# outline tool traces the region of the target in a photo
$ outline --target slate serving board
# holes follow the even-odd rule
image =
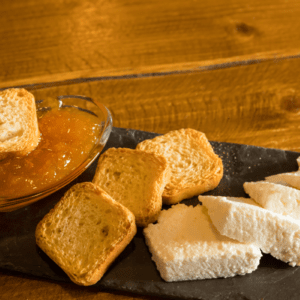
[[[224,279],[216,279],[167,283],[161,279],[145,243],[141,228],[139,229],[137,235],[111,266],[105,275],[96,285],[99,289],[103,288],[131,292],[139,294],[160,296],[183,299],[296,299],[300,298],[300,268],[291,266],[278,260],[269,255],[263,255],[259,268],[251,274]],[[8,213],[0,213],[0,269],[19,272],[32,276],[65,282],[71,282],[65,273],[42,252],[35,244],[34,232],[37,224],[62,196],[71,185],[80,182],[92,180],[96,168],[97,160],[80,176],[76,180],[61,190],[27,207]],[[222,158],[224,166],[224,176],[218,187],[214,190],[205,194],[213,195],[234,196],[246,196],[242,186],[245,181],[253,181],[262,180],[266,176],[278,173],[294,171],[298,169],[296,159],[300,153],[228,143],[211,142],[216,153]],[[142,140],[154,137],[158,134],[114,127],[104,151],[110,147],[124,147],[133,148]],[[196,197],[183,201],[188,205],[195,205],[199,203]]]

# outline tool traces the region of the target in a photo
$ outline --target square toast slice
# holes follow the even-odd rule
[[[204,133],[191,129],[180,129],[168,133],[142,142],[137,145],[136,149],[160,155],[165,157],[171,169],[171,175],[170,180],[166,186],[163,195],[163,204],[174,204],[180,201],[211,190],[217,187],[223,176],[223,167],[222,160],[215,154],[211,145],[207,139]]]
[[[125,148],[110,148],[100,156],[93,182],[103,189],[114,199],[132,211],[135,216],[137,226],[143,227],[157,220],[158,215],[162,207],[162,194],[170,175],[170,171],[167,165],[166,158],[142,151]]]
[[[0,92],[0,159],[3,159],[9,155],[12,154],[16,156],[25,156],[37,147],[40,139],[40,133],[38,127],[38,121],[36,112],[36,108],[34,96],[24,89],[19,88],[15,89],[11,88]]]
[[[136,227],[134,215],[126,208],[119,203],[113,200],[109,195],[94,184],[89,182],[74,185],[55,206],[38,224],[35,235],[37,244],[54,262],[60,266],[74,283],[86,286],[94,284],[99,281],[109,266],[130,242],[136,233]]]

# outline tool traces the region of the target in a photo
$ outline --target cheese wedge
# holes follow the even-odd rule
[[[296,160],[298,165],[299,170],[294,172],[290,172],[277,174],[269,176],[265,178],[265,181],[269,182],[283,185],[293,187],[299,189],[300,189],[300,158],[299,156]]]
[[[300,171],[295,171],[297,172],[283,173],[277,174],[266,177],[265,180],[268,182],[279,184],[300,189]]]
[[[292,266],[300,265],[300,221],[288,216],[284,216],[262,208],[251,199],[245,198],[232,198],[209,196],[199,196],[199,199],[208,210],[208,213],[213,223],[221,234],[237,240],[241,242],[255,243],[265,253],[269,253],[276,258],[288,263]]]
[[[295,189],[290,187],[263,181],[257,182],[248,182],[244,183],[244,189],[247,194],[254,200],[264,208],[277,213],[285,215],[289,215],[294,218],[300,219],[300,190]]]

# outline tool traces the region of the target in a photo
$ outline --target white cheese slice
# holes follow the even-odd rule
[[[253,200],[245,198],[232,198],[209,196],[199,196],[199,199],[208,210],[208,213],[213,223],[220,233],[241,242],[256,243],[264,253],[269,253],[276,258],[288,263],[292,266],[300,265],[300,221],[288,216],[284,216],[265,209],[256,204]]]
[[[162,278],[166,281],[179,281],[223,277],[230,277],[250,273],[256,269],[259,263],[262,254],[258,247],[253,244],[247,243],[242,243],[221,235],[213,225],[207,213],[207,209],[200,205],[195,207],[178,204],[167,210],[163,210],[160,215],[156,224],[150,224],[144,231],[145,238],[153,259]]]
[[[294,172],[282,173],[269,176],[265,178],[265,181],[269,182],[283,185],[300,189],[300,157],[298,157],[296,161],[297,161],[298,166],[299,170]]]
[[[247,194],[264,208],[283,215],[289,215],[294,218],[300,219],[300,190],[295,189],[290,187],[263,181],[256,182],[248,182],[244,183],[244,189]]]
[[[266,177],[265,180],[268,182],[279,184],[300,189],[300,171],[295,171],[297,172],[283,173],[277,174]]]

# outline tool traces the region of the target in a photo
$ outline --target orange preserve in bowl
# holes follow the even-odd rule
[[[99,133],[101,129],[101,125],[98,118],[94,115],[73,107],[66,107],[62,109],[55,108],[45,112],[39,118],[39,129],[41,133],[40,141],[36,149],[26,156],[22,157],[8,157],[0,162],[0,198],[9,199],[21,197],[42,191],[54,185],[70,174],[84,162],[91,151],[99,142]]]

